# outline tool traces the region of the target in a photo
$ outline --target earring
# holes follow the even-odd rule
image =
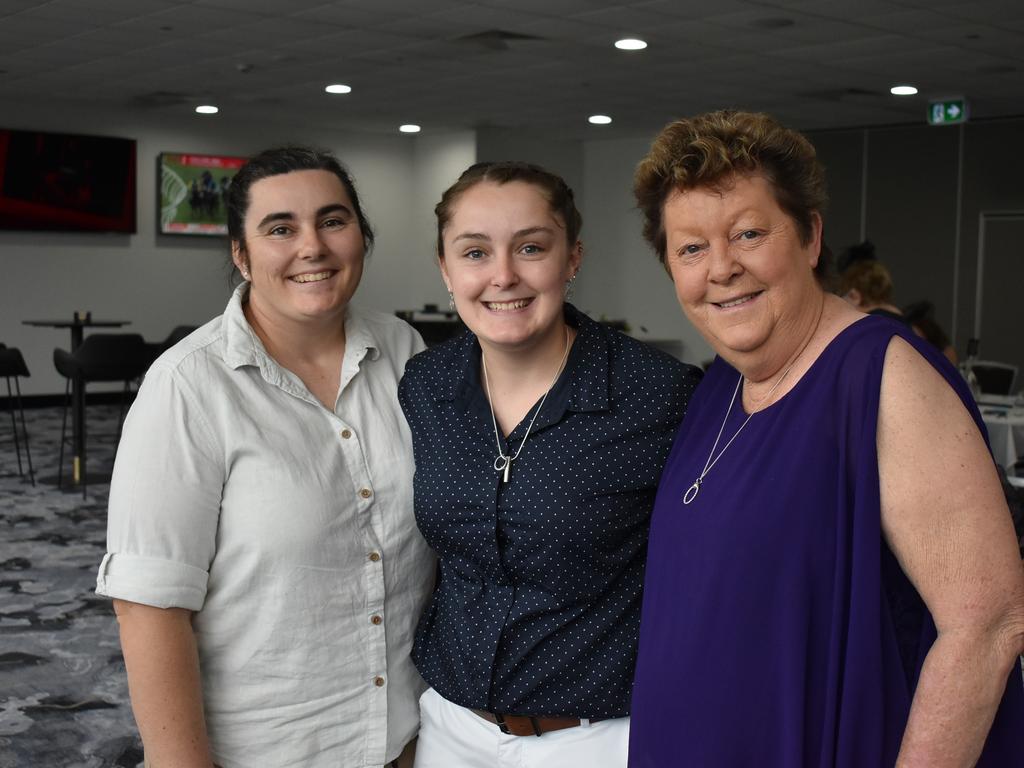
[[[454,295],[452,291],[448,290],[449,302],[449,310],[453,312],[456,311],[456,307],[454,299]]]
[[[576,278],[576,274],[574,274],[566,281],[564,291],[564,299],[567,301],[572,297],[574,285],[574,282]]]

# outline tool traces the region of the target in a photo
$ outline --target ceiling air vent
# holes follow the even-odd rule
[[[542,37],[497,29],[493,29],[459,37],[454,41],[478,48],[483,51],[507,51],[516,43],[543,41]]]

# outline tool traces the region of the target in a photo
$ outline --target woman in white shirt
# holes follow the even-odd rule
[[[395,317],[350,306],[373,235],[350,177],[331,154],[290,146],[260,153],[238,172],[229,191],[228,222],[233,260],[244,278],[223,313],[163,355],[150,370],[125,425],[111,486],[107,553],[99,569],[97,593],[115,598],[133,708],[151,766],[384,766],[396,760],[416,734],[418,696],[424,687],[408,657],[416,621],[430,591],[433,561],[412,520],[412,443],[395,395],[407,359],[424,347],[416,332]]]

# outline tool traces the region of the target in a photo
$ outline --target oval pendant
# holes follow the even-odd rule
[[[509,458],[503,455],[499,455],[495,460],[493,466],[495,471],[500,472],[505,470],[509,463]]]
[[[700,478],[692,484],[683,496],[683,501],[684,505],[689,505],[696,497],[700,489]]]

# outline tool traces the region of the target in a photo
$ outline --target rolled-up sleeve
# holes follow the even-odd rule
[[[206,596],[209,569],[215,555],[217,530],[224,476],[224,459],[197,399],[178,371],[156,366],[147,375],[125,423],[112,477],[108,515],[107,551],[97,574],[97,594],[163,608],[176,607],[201,610]]]

